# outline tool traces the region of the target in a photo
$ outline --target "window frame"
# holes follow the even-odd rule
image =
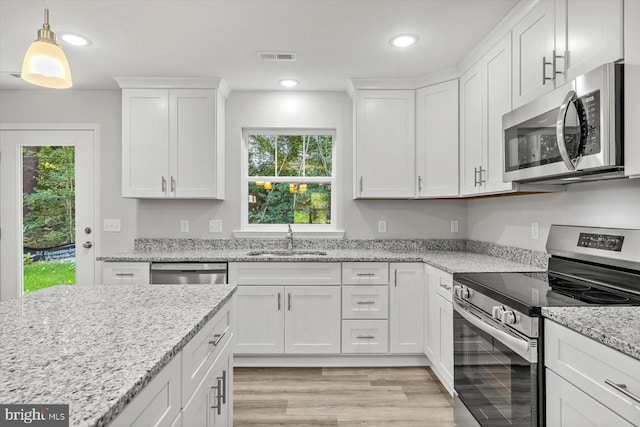
[[[269,181],[273,183],[293,182],[302,183],[327,183],[331,185],[331,224],[291,224],[292,230],[300,232],[337,232],[337,197],[338,191],[336,181],[337,160],[336,156],[337,150],[336,130],[325,128],[258,128],[242,128],[242,147],[241,154],[242,160],[241,199],[241,231],[260,232],[280,232],[287,231],[287,224],[249,224],[248,219],[249,208],[248,193],[248,183],[254,181]],[[248,176],[248,145],[249,135],[323,135],[332,137],[332,168],[330,177],[302,177],[284,176],[278,177],[272,176]]]

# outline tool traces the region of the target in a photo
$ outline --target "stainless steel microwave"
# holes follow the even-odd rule
[[[503,116],[503,180],[521,182],[568,183],[581,180],[596,180],[623,177],[623,153],[623,64],[605,64],[537,99],[508,113]]]

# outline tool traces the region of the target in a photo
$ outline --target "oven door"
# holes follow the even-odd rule
[[[454,299],[454,387],[457,393],[455,412],[456,427],[476,426],[487,427],[505,426],[516,427],[537,427],[541,422],[538,391],[539,368],[536,339],[530,339],[506,330],[502,325],[470,304]]]

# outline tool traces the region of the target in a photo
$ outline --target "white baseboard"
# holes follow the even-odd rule
[[[236,355],[234,357],[234,366],[239,367],[379,367],[412,366],[429,366],[431,365],[427,357],[423,355],[332,355],[320,356],[298,355]]]

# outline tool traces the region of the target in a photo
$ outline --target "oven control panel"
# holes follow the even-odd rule
[[[605,234],[598,234],[581,232],[579,235],[577,246],[581,247],[604,250],[619,252],[621,252],[624,240],[624,236],[611,235]]]

